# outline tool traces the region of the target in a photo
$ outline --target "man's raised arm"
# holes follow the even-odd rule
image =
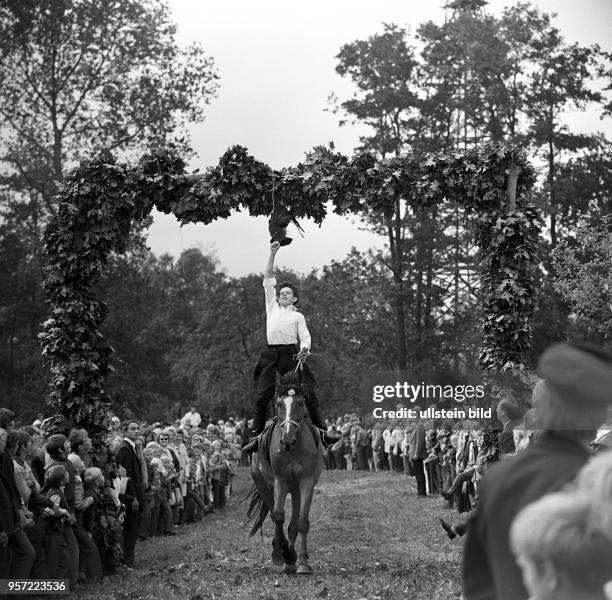
[[[273,309],[276,303],[276,292],[275,288],[276,282],[274,278],[274,264],[275,256],[280,246],[279,242],[275,241],[270,246],[270,252],[268,260],[265,267],[263,284],[264,288],[266,307],[266,313]]]
[[[273,267],[274,269],[274,263],[275,257],[277,252],[280,247],[280,243],[276,241],[270,245],[270,253],[266,265],[264,273],[264,278],[270,278],[274,276]]]

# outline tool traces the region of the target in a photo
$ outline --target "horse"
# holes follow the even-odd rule
[[[311,575],[313,571],[308,562],[307,538],[310,527],[309,516],[314,490],[324,466],[319,432],[304,419],[306,410],[304,396],[307,392],[298,375],[292,373],[282,377],[276,387],[275,418],[269,437],[269,444],[264,442],[264,432],[258,451],[253,457],[251,472],[254,483],[248,515],[252,516],[258,512],[258,517],[251,531],[252,537],[262,526],[269,512],[275,527],[273,539],[272,563],[278,566],[285,565],[284,572]],[[284,505],[287,494],[291,495],[291,519],[288,526],[288,540],[284,532],[285,512]],[[295,542],[300,533],[301,548],[298,556],[295,549]]]

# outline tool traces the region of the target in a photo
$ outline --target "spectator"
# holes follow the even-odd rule
[[[603,600],[603,587],[612,577],[612,532],[608,527],[612,520],[612,504],[596,502],[585,494],[557,493],[544,496],[520,511],[512,524],[510,532],[511,546],[521,570],[524,584],[532,600]]]
[[[602,352],[587,347],[560,343],[549,347],[539,360],[538,369],[545,382],[535,389],[534,405],[540,427],[544,430],[527,449],[489,469],[481,484],[479,506],[469,525],[463,560],[463,584],[466,600],[495,597],[499,600],[512,600],[528,597],[520,573],[512,555],[509,542],[510,525],[520,510],[549,492],[558,490],[573,479],[591,455],[589,444],[601,424],[605,419],[607,406],[610,402],[609,391],[612,387],[612,357]]]
[[[42,412],[38,412],[36,418],[32,424],[33,429],[34,427],[40,434],[41,430],[42,424],[44,420],[44,415]]]
[[[496,415],[503,427],[503,431],[498,436],[500,452],[500,459],[504,459],[509,456],[515,453],[516,449],[514,441],[514,429],[521,426],[523,421],[521,409],[516,401],[504,397],[498,404],[496,408]]]
[[[422,497],[426,496],[425,472],[424,471],[423,461],[427,455],[426,444],[426,433],[425,428],[420,418],[420,407],[416,406],[413,409],[417,415],[409,444],[409,456],[417,483],[417,495]]]
[[[140,521],[143,517],[145,505],[144,486],[140,459],[137,453],[136,442],[139,435],[140,426],[138,422],[132,420],[126,422],[124,426],[124,440],[117,452],[117,461],[125,470],[128,481],[125,494],[131,496],[131,501],[126,507],[126,515],[123,525],[124,561],[128,568],[134,568],[134,550]]]
[[[196,428],[199,427],[202,421],[201,417],[195,405],[191,405],[190,410],[181,418],[180,422],[182,426],[187,425],[192,428]]]

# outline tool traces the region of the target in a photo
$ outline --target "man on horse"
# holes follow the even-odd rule
[[[251,438],[243,448],[243,452],[252,452],[257,449],[259,436],[265,427],[268,405],[274,394],[277,372],[281,375],[295,371],[297,366],[302,370],[304,381],[310,390],[305,399],[312,423],[321,430],[324,443],[332,443],[337,440],[326,433],[326,427],[319,411],[319,404],[314,391],[314,376],[304,360],[308,356],[311,345],[311,337],[304,317],[295,307],[298,297],[297,288],[288,282],[280,285],[278,302],[276,298],[276,279],[273,273],[275,256],[281,244],[277,241],[273,241],[270,246],[270,253],[265,269],[263,283],[266,306],[266,319],[267,345],[261,354],[255,370],[254,376],[257,383],[257,394]]]

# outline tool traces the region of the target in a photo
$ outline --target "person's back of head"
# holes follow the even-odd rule
[[[43,486],[43,491],[59,488],[64,483],[66,478],[67,472],[64,466],[60,465],[56,465],[49,467],[45,473],[44,485]]]
[[[513,399],[509,398],[503,398],[498,404],[496,408],[497,415],[505,417],[506,421],[515,422],[519,421],[522,417],[523,411],[517,401]]]
[[[0,428],[7,430],[13,426],[15,417],[15,413],[11,410],[7,408],[0,408]]]
[[[54,460],[62,461],[66,459],[67,453],[66,454],[65,444],[67,440],[66,436],[62,434],[55,434],[48,437],[45,448],[49,456]]]
[[[587,494],[592,498],[593,502],[598,502],[612,506],[612,451],[605,451],[590,460],[581,470],[576,478],[575,483],[577,491]],[[609,524],[610,531],[612,532],[612,520]],[[612,513],[608,516],[612,517]]]
[[[599,349],[582,344],[557,343],[549,347],[541,356],[538,365],[538,371],[543,381],[539,381],[534,389],[533,400],[539,428],[550,431],[561,431],[587,442],[591,441],[600,425],[606,420],[608,407],[612,402],[610,391],[612,387],[612,356]]]
[[[603,585],[612,578],[612,532],[608,526],[612,512],[612,505],[598,502],[586,494],[565,492],[546,495],[522,510],[515,519],[510,530],[510,544],[523,573],[523,579],[528,592],[539,600],[576,600],[582,598],[603,598]]]

